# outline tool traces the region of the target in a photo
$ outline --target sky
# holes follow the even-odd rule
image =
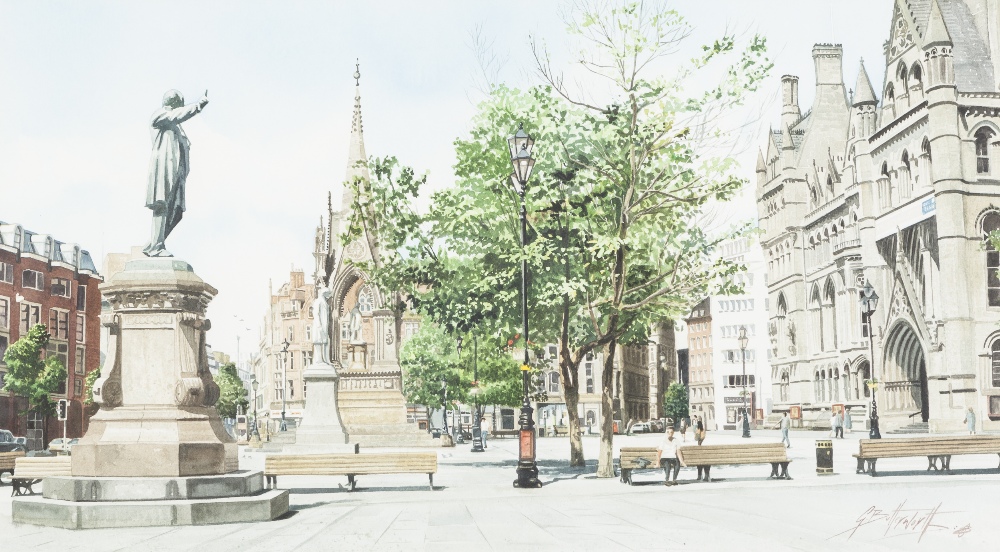
[[[579,48],[564,31],[569,2],[509,0],[501,3],[452,0],[340,2],[296,1],[32,1],[0,0],[0,220],[83,247],[101,268],[106,253],[124,253],[149,241],[151,213],[144,205],[150,150],[149,120],[167,89],[179,89],[190,104],[208,90],[209,106],[183,126],[192,146],[184,218],[167,240],[167,248],[220,291],[207,311],[213,325],[208,337],[213,349],[235,355],[246,361],[258,344],[270,288],[277,290],[295,267],[312,276],[314,233],[332,191],[336,209],[345,173],[355,91],[353,73],[359,61],[366,151],[371,156],[395,155],[403,163],[427,172],[431,188],[445,188],[453,182],[454,140],[467,132],[483,87],[472,37],[478,33],[504,63],[498,77],[508,86],[525,87],[541,83],[531,55],[529,35],[545,43],[557,63],[573,75],[573,55]],[[736,155],[752,188],[757,151],[768,128],[780,119],[780,75],[800,75],[800,104],[805,112],[813,98],[812,44],[843,43],[845,84],[852,89],[862,56],[877,91],[884,77],[883,42],[889,37],[891,0],[688,0],[667,2],[693,25],[688,48],[711,41],[727,30],[766,36],[775,69],[752,105],[756,115],[747,146]],[[752,189],[747,192],[738,214],[753,219]]]

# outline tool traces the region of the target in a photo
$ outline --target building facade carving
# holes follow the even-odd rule
[[[798,76],[782,76],[781,124],[768,135],[757,162],[757,202],[769,278],[770,322],[777,330],[772,339],[775,408],[801,413],[805,425],[828,418],[830,408],[852,408],[855,420],[866,420],[871,394],[865,380],[879,379],[878,398],[883,428],[926,423],[929,432],[958,430],[963,410],[972,406],[984,429],[1000,428],[1000,345],[990,340],[1000,320],[1000,255],[984,241],[984,234],[1000,228],[996,185],[1000,183],[1000,92],[1000,40],[994,24],[1000,17],[1000,3],[992,1],[895,0],[885,54],[884,83],[877,93],[863,63],[850,94],[843,81],[841,46],[817,43],[812,52],[815,65],[815,102],[804,115],[798,103]],[[869,281],[881,298],[869,329],[863,322],[857,292]],[[805,328],[796,344],[795,327]]]

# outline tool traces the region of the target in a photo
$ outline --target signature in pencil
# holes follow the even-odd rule
[[[948,516],[960,512],[942,510],[942,504],[927,508],[918,508],[908,507],[905,500],[893,508],[883,509],[871,506],[855,519],[851,527],[832,536],[828,539],[845,536],[848,541],[861,530],[880,530],[885,538],[910,535],[916,536],[918,543],[927,534],[934,532],[949,532],[959,538],[972,531],[971,524],[949,523]]]

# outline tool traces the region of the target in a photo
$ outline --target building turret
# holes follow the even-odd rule
[[[862,59],[861,61],[854,94],[852,100],[851,140],[867,139],[876,129],[876,113],[875,109],[878,103],[874,90]]]
[[[781,116],[781,124],[782,128],[786,126],[791,127],[795,125],[801,118],[801,114],[798,97],[798,76],[785,75],[781,77],[782,89],[782,100],[783,106]]]
[[[924,39],[924,52],[925,64],[927,68],[928,92],[940,87],[955,87],[955,79],[954,59],[952,54],[953,42],[947,28],[938,2],[935,0],[932,5],[927,28]]]

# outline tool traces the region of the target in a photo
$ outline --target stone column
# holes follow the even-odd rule
[[[102,316],[102,324],[109,329],[110,337],[104,372],[94,385],[94,397],[102,409],[91,419],[89,431],[73,449],[72,470],[74,476],[170,477],[224,474],[236,465],[236,444],[225,431],[214,406],[219,397],[219,390],[208,370],[205,334],[211,323],[205,316],[206,307],[217,291],[198,277],[188,263],[172,258],[148,258],[129,261],[123,270],[100,287],[113,312]]]

